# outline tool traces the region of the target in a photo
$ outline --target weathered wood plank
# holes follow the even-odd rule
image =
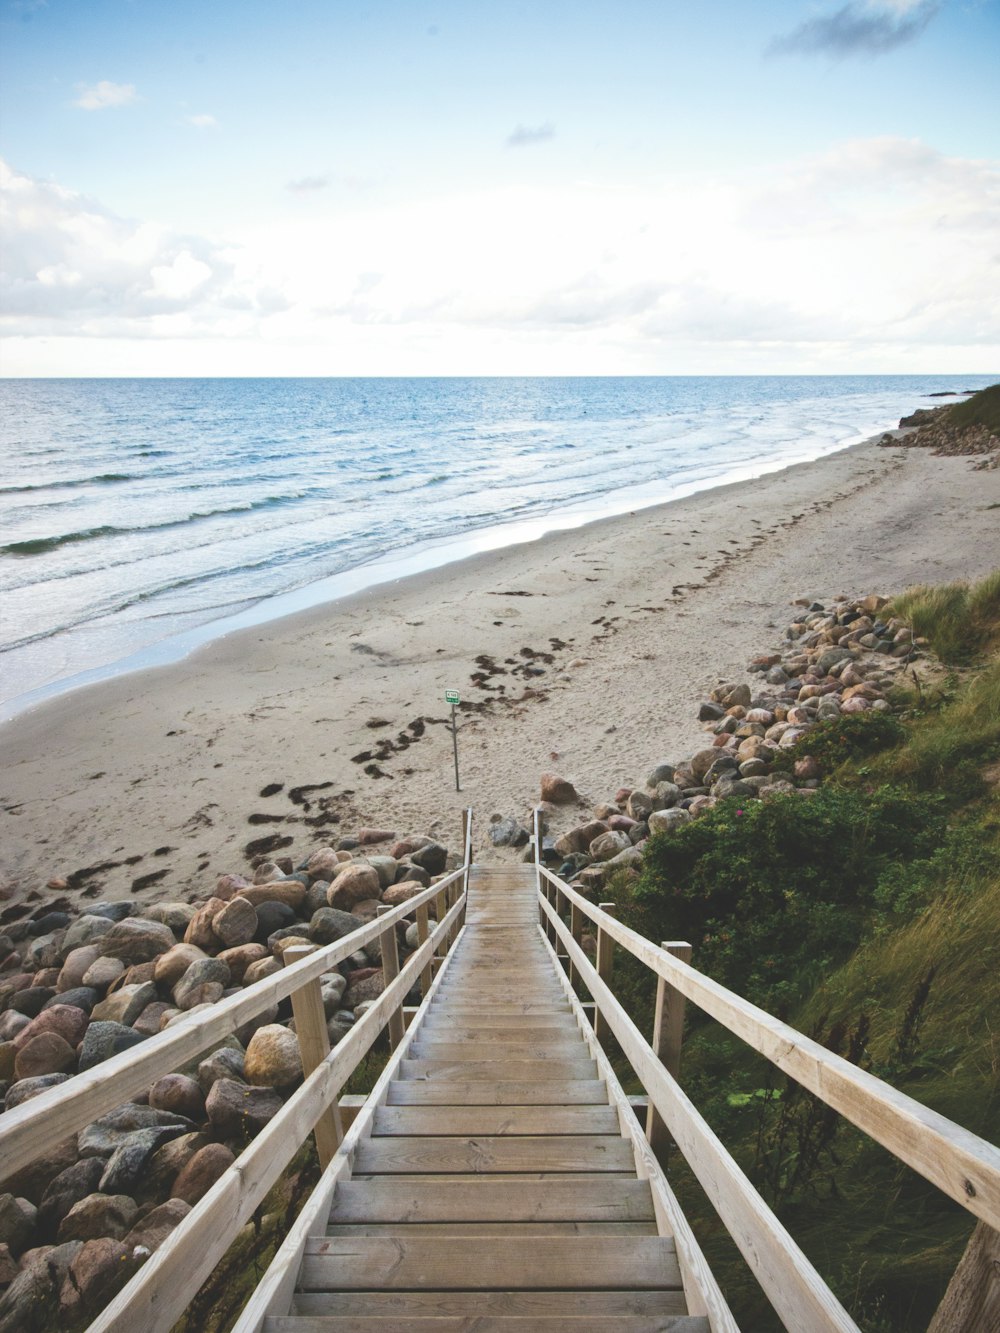
[[[540,1319],[572,1315],[604,1320],[607,1333],[614,1333],[613,1318],[684,1314],[683,1297],[676,1290],[660,1291],[575,1291],[367,1292],[360,1296],[350,1293],[300,1293],[295,1298],[293,1309],[301,1315],[359,1315],[387,1319],[404,1317],[408,1314],[426,1318],[459,1318],[498,1317]]]
[[[416,1223],[422,1222],[567,1221],[594,1222],[649,1221],[655,1218],[649,1184],[634,1178],[590,1176],[581,1180],[509,1181],[504,1178],[448,1179],[437,1181],[381,1177],[364,1181],[345,1180],[338,1183],[329,1217],[329,1224],[375,1222]]]
[[[395,1321],[379,1316],[351,1315],[343,1316],[271,1317],[265,1327],[267,1333],[347,1333],[351,1330],[374,1333],[468,1333],[471,1324],[468,1316],[452,1319],[403,1317]],[[474,1333],[608,1333],[609,1316],[592,1317],[565,1315],[546,1318],[534,1316],[528,1318],[475,1316]],[[708,1319],[695,1316],[624,1316],[615,1314],[611,1321],[617,1333],[711,1333]]]
[[[390,1085],[387,1096],[387,1105],[608,1105],[608,1095],[606,1085],[598,1079],[581,1079],[572,1081],[544,1079],[531,1082],[508,1081],[505,1069],[503,1083],[488,1079],[471,1082],[463,1081],[460,1076],[453,1079],[396,1079]]]
[[[495,1290],[499,1288],[591,1290],[662,1290],[679,1288],[680,1278],[672,1240],[660,1237],[605,1237],[599,1246],[582,1245],[573,1237],[512,1238],[499,1245],[489,1238],[415,1237],[396,1238],[361,1237],[313,1238],[307,1243],[301,1278],[303,1290]]]
[[[580,1036],[539,1041],[528,1040],[492,1041],[483,1038],[454,1042],[443,1039],[425,1037],[422,1030],[410,1050],[410,1058],[443,1061],[461,1061],[478,1056],[479,1061],[485,1060],[507,1062],[513,1061],[587,1058],[586,1049]]]
[[[359,1145],[353,1167],[358,1174],[449,1172],[481,1174],[528,1171],[634,1172],[634,1161],[629,1144],[615,1136],[484,1136],[439,1138],[415,1137],[389,1137],[364,1141]]]
[[[480,1106],[382,1107],[375,1113],[373,1136],[414,1136],[495,1135],[534,1135],[619,1134],[618,1114],[609,1106]]]
[[[590,1080],[596,1078],[596,1066],[592,1058],[491,1061],[485,1051],[482,1059],[475,1062],[429,1059],[404,1059],[401,1071],[401,1078],[428,1081],[456,1081],[469,1082],[502,1078],[506,1081],[517,1081]]]

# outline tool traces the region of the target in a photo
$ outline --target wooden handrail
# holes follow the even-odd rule
[[[575,974],[582,979],[657,1110],[785,1326],[799,1333],[858,1333],[857,1327],[779,1220],[663,1065],[600,976],[554,907],[544,899],[541,906],[568,955]]]
[[[601,910],[538,862],[538,872],[571,904],[670,985],[893,1154],[994,1229],[1000,1228],[1000,1149],[861,1069],[691,967]]]
[[[195,1208],[171,1233],[144,1266],[88,1328],[88,1333],[168,1333],[190,1302],[191,1296],[204,1282],[287,1165],[400,1005],[440,941],[448,939],[465,906],[465,891],[408,960],[384,992],[205,1195]],[[379,920],[379,927],[394,929],[387,914]]]
[[[466,864],[381,917],[290,966],[203,1011],[180,1020],[166,1030],[0,1115],[0,1182],[58,1144],[167,1074],[186,1064],[309,981],[319,977],[442,892],[467,874]]]

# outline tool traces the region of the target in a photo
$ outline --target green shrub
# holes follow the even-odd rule
[[[774,763],[779,767],[791,767],[796,759],[808,754],[815,758],[828,773],[842,764],[897,746],[906,736],[905,728],[892,713],[870,710],[819,722],[788,751],[779,751]]]
[[[631,924],[652,939],[687,939],[693,946],[696,966],[765,1007],[783,1008],[798,996],[807,980],[818,978],[831,963],[847,956],[860,940],[881,875],[893,864],[931,855],[945,828],[938,799],[883,787],[876,790],[844,789],[830,786],[807,798],[789,796],[767,802],[727,800],[687,826],[649,839],[643,869],[625,907]]]
[[[996,570],[974,585],[960,582],[936,586],[920,585],[910,589],[892,601],[891,613],[911,626],[915,635],[927,639],[940,659],[948,664],[962,665],[970,662],[1000,640],[1000,570]]]

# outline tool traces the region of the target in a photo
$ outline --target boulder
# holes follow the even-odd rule
[[[175,1180],[171,1192],[172,1199],[180,1200],[189,1205],[195,1205],[235,1161],[234,1153],[223,1144],[211,1143],[197,1150]]]
[[[198,1132],[191,1132],[163,1144],[154,1154],[148,1164],[142,1183],[141,1191],[144,1198],[155,1201],[169,1194],[177,1177],[196,1152],[209,1141],[205,1134]]]
[[[353,1010],[360,1003],[377,999],[383,993],[385,986],[383,971],[379,968],[368,970],[364,969],[352,974],[348,980],[348,984],[344,999],[344,1006]]]
[[[77,1059],[75,1049],[55,1032],[48,1031],[29,1039],[17,1052],[14,1064],[14,1076],[17,1080],[70,1071],[75,1068]]]
[[[74,921],[68,928],[63,940],[63,949],[66,956],[79,947],[91,944],[105,935],[111,930],[114,923],[105,917],[89,913],[85,913]]]
[[[0,1194],[0,1237],[10,1248],[11,1253],[16,1257],[37,1244],[36,1233],[38,1208],[27,1199],[16,1197],[11,1193]]]
[[[270,955],[249,965],[246,970],[243,977],[243,986],[250,986],[261,980],[282,970],[282,962]]]
[[[94,1007],[90,1018],[95,1022],[113,1022],[130,1027],[147,1006],[159,998],[156,987],[152,980],[144,983],[123,985]]]
[[[229,969],[231,982],[235,984],[241,984],[250,965],[263,959],[270,957],[266,945],[254,942],[233,947],[222,951],[218,956],[218,960],[225,963]]]
[[[243,896],[235,896],[214,915],[211,923],[214,933],[227,948],[248,944],[253,940],[258,928],[257,912],[251,903]]]
[[[324,945],[333,943],[363,926],[364,922],[353,914],[333,908],[325,907],[315,912],[310,921],[308,930],[310,938],[315,944]]]
[[[403,881],[385,890],[381,898],[382,905],[393,906],[400,905],[423,891],[421,885],[413,881]]]
[[[190,1126],[186,1121],[183,1126],[154,1126],[134,1131],[117,1147],[108,1160],[98,1188],[105,1194],[137,1194],[149,1161],[163,1142],[179,1136]]]
[[[38,1211],[38,1227],[41,1235],[50,1241],[54,1241],[60,1224],[71,1208],[83,1198],[96,1192],[105,1168],[105,1160],[100,1157],[88,1157],[80,1160],[60,1171],[46,1187],[42,1195]]]
[[[651,834],[668,833],[690,822],[691,816],[687,810],[676,807],[652,812],[648,821]]]
[[[213,1003],[220,999],[230,980],[229,966],[217,958],[204,958],[192,963],[173,988],[173,1001],[180,1010],[187,1011],[202,1003]]]
[[[143,918],[155,921],[168,926],[175,935],[183,935],[197,911],[195,906],[181,902],[165,902],[152,904],[144,909],[141,914]]]
[[[634,790],[627,799],[627,811],[629,816],[640,822],[645,821],[654,808],[653,798],[646,792]]]
[[[240,891],[240,896],[256,908],[261,904],[273,902],[281,903],[295,911],[303,902],[306,892],[306,885],[297,879],[284,879],[279,881],[253,885]]]
[[[90,1023],[79,1050],[79,1071],[83,1072],[111,1057],[140,1043],[144,1038],[132,1029],[122,1024],[111,1021],[99,1021]]]
[[[82,1247],[81,1242],[70,1242],[56,1247],[48,1247],[24,1266],[0,1301],[0,1333],[44,1333],[48,1330],[59,1327],[58,1312],[60,1290],[72,1260]]]
[[[328,900],[331,907],[349,911],[354,905],[363,900],[378,897],[381,892],[377,870],[365,863],[353,862],[345,865],[331,883],[328,892]]]
[[[115,924],[102,938],[101,945],[103,955],[117,958],[132,964],[150,961],[174,946],[176,941],[172,931],[161,923],[135,918],[128,918]]]
[[[258,1133],[282,1107],[282,1099],[278,1093],[267,1087],[252,1087],[227,1078],[221,1078],[213,1083],[206,1102],[206,1110],[213,1129],[223,1137],[241,1141]]]
[[[221,1079],[236,1080],[242,1081],[244,1074],[244,1052],[233,1048],[222,1046],[199,1063],[197,1067],[197,1081],[206,1098],[214,1084]]]
[[[191,1210],[191,1204],[182,1198],[172,1198],[155,1208],[133,1226],[124,1239],[124,1244],[131,1249],[141,1246],[153,1253]]]
[[[62,1004],[54,1004],[45,1009],[35,1018],[29,1021],[13,1039],[13,1043],[16,1049],[22,1049],[30,1040],[47,1032],[54,1033],[63,1038],[74,1049],[82,1039],[88,1025],[87,1015],[79,1008]]]
[[[301,1079],[303,1070],[298,1038],[287,1028],[278,1023],[259,1028],[252,1037],[246,1051],[244,1063],[244,1077],[253,1085],[278,1088],[287,1087]]]
[[[74,1240],[86,1241],[102,1237],[122,1238],[134,1223],[138,1207],[131,1197],[92,1193],[73,1205],[60,1224],[57,1237],[59,1245]]]
[[[181,943],[174,945],[157,959],[154,970],[154,979],[158,985],[171,989],[193,963],[206,957],[204,950],[197,946],[189,943]]]
[[[99,1156],[107,1159],[137,1131],[157,1128],[164,1129],[163,1140],[192,1130],[190,1122],[175,1114],[128,1101],[79,1131],[78,1148],[81,1157]]]
[[[102,952],[98,944],[89,944],[71,950],[66,956],[56,982],[56,989],[61,992],[79,987],[83,984],[86,973]]]
[[[140,1267],[143,1257],[120,1240],[104,1236],[84,1242],[70,1264],[60,1292],[60,1303],[63,1314],[75,1317],[78,1311],[97,1312],[112,1299]]]
[[[608,831],[596,838],[590,845],[590,854],[596,861],[607,861],[631,846],[628,835],[623,833]]]
[[[437,842],[429,842],[410,853],[410,860],[413,865],[423,870],[432,877],[443,873],[447,867],[447,848]]]
[[[567,779],[552,773],[543,773],[540,780],[540,798],[542,802],[558,805],[575,803],[579,799],[578,794],[573,784]]]
[[[509,815],[491,824],[489,828],[489,834],[492,845],[518,847],[525,845],[530,837],[528,830],[524,828],[515,815]]]
[[[70,1076],[65,1073],[53,1073],[20,1080],[8,1089],[4,1101],[4,1110],[10,1110],[39,1095],[50,1088],[66,1081]]]
[[[191,1121],[199,1122],[205,1118],[205,1098],[199,1083],[194,1079],[186,1075],[178,1073],[164,1075],[154,1083],[149,1093],[149,1106],[157,1110],[167,1111]]]
[[[126,965],[121,959],[109,957],[99,953],[92,963],[88,968],[82,979],[83,985],[99,990],[104,990],[126,972]]]

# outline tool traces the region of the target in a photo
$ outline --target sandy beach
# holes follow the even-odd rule
[[[475,808],[480,859],[494,856],[485,831],[492,814],[528,814],[543,770],[559,771],[594,803],[642,777],[654,761],[688,752],[698,743],[697,702],[718,679],[741,676],[749,657],[775,646],[794,599],[898,591],[913,583],[979,577],[999,562],[1000,471],[975,471],[969,458],[943,458],[869,442],[785,471],[477,557],[218,640],[177,665],[133,674],[62,696],[2,725],[2,870],[5,896],[16,902],[56,877],[70,878],[73,892],[92,898],[186,899],[204,896],[218,873],[244,870],[261,839],[281,839],[293,856],[363,825],[436,834],[455,845],[461,807]],[[461,793],[456,793],[445,689],[460,690]]]

